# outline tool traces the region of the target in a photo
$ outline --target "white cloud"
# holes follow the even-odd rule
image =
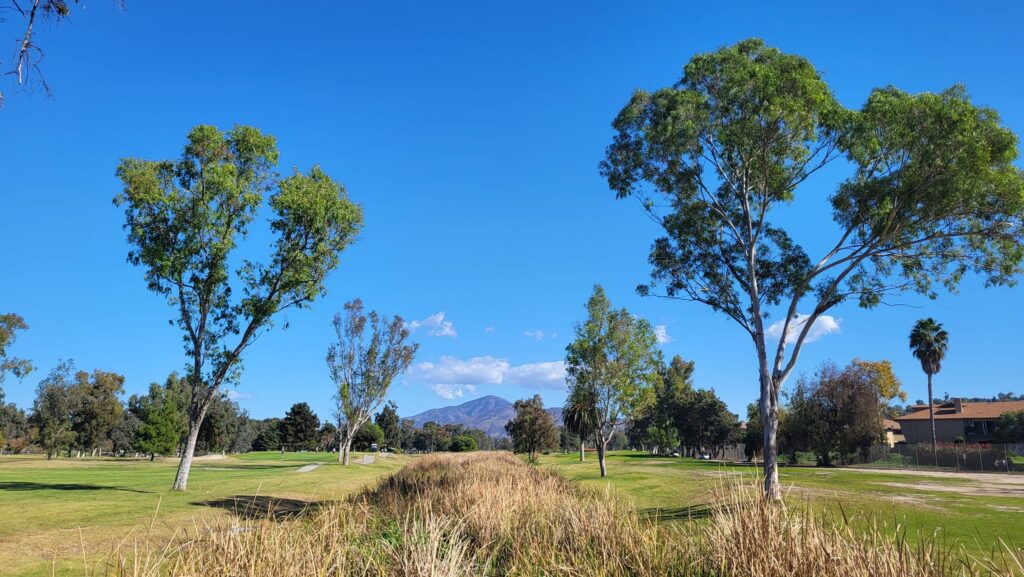
[[[485,334],[486,333],[492,333],[496,331],[495,327],[491,326],[489,326],[484,329]]]
[[[545,331],[537,329],[539,330],[527,331],[524,334],[524,335],[539,341],[545,339]]]
[[[840,319],[827,315],[821,315],[812,324],[805,339],[805,343],[814,342],[827,335],[840,332]],[[790,324],[786,337],[786,343],[791,344],[798,338],[809,316],[798,313]],[[780,320],[770,325],[766,330],[766,335],[774,339],[779,339],[782,335],[784,321]]]
[[[226,392],[226,396],[229,400],[234,401],[242,400],[251,398],[251,395],[244,393],[239,392],[233,389],[230,389]]]
[[[662,324],[654,327],[654,331],[656,339],[659,344],[666,344],[672,341],[672,337],[668,333],[667,329],[667,325]]]
[[[423,362],[415,364],[409,374],[410,379],[421,381],[433,387],[443,385],[450,387],[472,385],[505,385],[560,388],[565,386],[565,370],[563,361],[553,361],[512,365],[508,360],[488,355],[475,357],[465,360],[443,355],[437,363]]]
[[[565,384],[566,371],[563,361],[551,361],[526,364],[510,367],[504,376],[503,383],[512,385],[549,387],[560,388]]]
[[[427,385],[434,391],[437,396],[447,400],[452,400],[457,398],[461,398],[467,393],[472,394],[476,392],[476,387],[473,385],[459,385],[437,384]]]
[[[434,336],[447,336],[456,337],[457,333],[451,321],[445,320],[446,313],[442,311],[429,316],[421,320],[415,320],[407,322],[405,326],[410,332],[414,332],[420,328],[425,328],[429,329],[429,335]]]

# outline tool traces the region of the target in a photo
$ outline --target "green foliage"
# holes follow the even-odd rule
[[[57,457],[60,452],[68,450],[74,441],[75,434],[72,428],[75,408],[75,400],[72,390],[74,383],[72,379],[73,363],[69,361],[62,361],[38,384],[31,419],[32,423],[38,428],[38,441],[45,451],[48,458]]]
[[[941,364],[948,350],[948,332],[943,329],[942,325],[930,317],[916,322],[910,334],[909,340],[912,353],[919,361],[924,372],[929,375],[937,374],[941,369]]]
[[[400,418],[397,412],[397,405],[392,401],[388,401],[381,410],[375,417],[374,421],[382,430],[384,434],[384,443],[390,448],[396,449],[401,447],[402,441],[402,429],[400,423]]]
[[[20,379],[30,373],[34,368],[30,361],[8,355],[8,349],[15,343],[18,331],[26,331],[29,327],[21,316],[13,313],[0,314],[0,385],[9,372]]]
[[[269,329],[274,314],[289,308],[304,308],[325,292],[325,278],[339,264],[339,254],[355,239],[363,220],[361,208],[348,200],[345,190],[318,167],[280,179],[275,170],[279,155],[275,139],[252,127],[237,126],[225,134],[213,126],[201,125],[191,130],[180,159],[155,161],[128,158],[121,161],[116,172],[124,186],[113,202],[124,209],[131,264],[143,267],[149,288],[165,297],[176,312],[176,320],[184,335],[185,350],[190,360],[187,376],[191,391],[190,428],[196,432],[223,382],[238,380],[241,355],[261,331]],[[243,259],[234,284],[229,266],[239,238],[246,236],[266,193],[270,193],[270,228],[276,238],[270,258],[265,264]],[[185,489],[192,448],[187,442],[175,488]]]
[[[736,415],[730,412],[724,402],[718,398],[714,391],[701,389],[694,392],[682,406],[679,414],[682,425],[679,430],[682,441],[688,446],[714,454],[730,442],[736,441],[739,433]]]
[[[792,451],[806,449],[814,451],[822,465],[831,465],[832,454],[836,453],[845,461],[847,456],[859,453],[863,454],[883,437],[882,416],[885,406],[882,389],[874,370],[868,365],[855,361],[842,370],[832,363],[825,363],[813,377],[800,379],[792,395],[786,418],[783,422],[785,444]]]
[[[110,435],[115,426],[122,420],[124,409],[119,396],[124,392],[124,376],[110,372],[95,370],[91,374],[85,371],[78,371],[75,375],[75,383],[71,391],[73,398],[73,411],[72,428],[76,435],[76,446],[86,450],[104,448],[110,443]]]
[[[258,452],[261,451],[276,451],[282,448],[280,419],[273,418],[263,421],[260,425],[253,443],[253,450]]]
[[[171,373],[163,386],[155,383],[151,384],[147,395],[133,395],[128,401],[128,411],[138,419],[139,424],[136,430],[134,445],[138,450],[153,457],[157,455],[173,455],[181,444],[187,432],[187,410],[189,403],[186,389],[182,387],[176,374]]]
[[[519,400],[514,403],[515,417],[505,425],[505,429],[511,438],[514,452],[519,453],[526,453],[531,461],[535,461],[539,453],[555,449],[559,446],[559,430],[550,413],[545,410],[540,396],[535,394],[532,398]]]
[[[288,411],[280,424],[280,442],[289,450],[295,451],[316,449],[319,444],[319,436],[320,420],[311,409],[307,403],[303,402],[293,405]]]
[[[454,437],[449,447],[449,451],[454,452],[469,452],[478,450],[478,445],[476,439],[472,436],[464,434]]]
[[[653,92],[637,91],[612,123],[616,133],[600,169],[618,198],[634,196],[665,233],[654,241],[650,254],[651,282],[637,288],[642,296],[661,286],[666,297],[702,303],[736,321],[752,338],[758,363],[761,408],[769,441],[778,424],[779,392],[794,368],[812,326],[827,311],[851,298],[867,309],[879,305],[888,296],[910,290],[934,298],[939,286],[953,291],[967,272],[978,273],[990,285],[1014,284],[1024,262],[1024,173],[1016,167],[1017,137],[1001,123],[996,111],[975,106],[960,86],[941,93],[912,95],[891,87],[874,90],[859,111],[841,107],[810,61],[784,53],[754,38],[690,59],[678,84]],[[812,259],[776,221],[776,209],[797,201],[797,191],[812,174],[844,156],[854,170],[830,196],[838,235],[818,258]],[[765,448],[766,491],[772,498],[780,498],[774,444]],[[781,337],[769,351],[765,323],[774,311],[780,313]]]
[[[996,424],[996,430],[994,436],[995,443],[1024,443],[1024,411],[1015,411],[1002,414]]]
[[[419,345],[415,343],[405,344],[410,334],[401,316],[391,318],[379,315],[375,310],[365,315],[361,299],[355,299],[344,304],[345,315],[336,314],[333,322],[337,340],[328,349],[327,363],[336,388],[337,410],[343,421],[341,449],[346,465],[348,450],[355,434],[383,402],[393,380],[411,365]]]
[[[352,442],[352,448],[357,451],[367,451],[371,450],[373,444],[377,444],[378,448],[384,442],[384,434],[382,429],[374,423],[370,422],[366,422],[361,426],[353,437]]]
[[[219,453],[225,453],[230,450],[237,436],[241,418],[241,411],[236,402],[229,399],[223,395],[216,395],[210,403],[205,417],[200,427],[196,445],[196,450],[202,454]]]
[[[653,401],[654,385],[659,378],[657,370],[661,363],[661,356],[653,329],[648,321],[635,317],[624,309],[613,310],[601,285],[596,285],[587,304],[588,319],[576,327],[576,340],[567,347],[566,366],[570,386],[569,399],[581,405],[582,418],[575,416],[576,408],[569,406],[572,426],[576,429],[580,418],[590,419],[589,411],[595,414],[587,427],[592,427],[600,446],[606,444],[622,419],[639,413],[645,406]]]

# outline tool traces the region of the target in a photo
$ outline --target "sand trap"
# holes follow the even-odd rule
[[[295,471],[298,473],[305,473],[310,472],[318,468],[323,463],[317,463],[309,464],[301,467]]]
[[[371,464],[375,462],[375,457],[370,455],[363,455],[359,463],[365,465]]]

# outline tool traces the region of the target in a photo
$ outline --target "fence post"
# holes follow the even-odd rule
[[[1003,443],[1004,451],[1004,461],[1006,469],[1006,472],[1010,472],[1010,462],[1008,456],[1008,452],[1007,445]]]
[[[981,443],[978,443],[978,449],[979,463],[981,472],[984,472],[983,456],[982,452]]]
[[[918,444],[916,443],[914,444],[915,454],[915,462],[917,467],[920,467],[919,455],[918,448]]]

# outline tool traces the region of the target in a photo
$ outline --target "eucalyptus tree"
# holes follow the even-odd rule
[[[30,361],[8,355],[8,348],[14,344],[19,332],[23,332],[29,328],[21,315],[12,313],[0,314],[0,385],[8,373],[12,374],[20,379],[29,374],[34,368]]]
[[[605,456],[608,443],[624,419],[633,415],[652,399],[654,381],[659,378],[658,371],[662,363],[654,331],[648,321],[633,316],[625,309],[613,309],[602,287],[596,284],[587,305],[588,320],[576,326],[576,340],[567,347],[566,366],[569,396],[580,395],[591,399],[596,416],[594,430],[597,453],[602,477],[607,475]]]
[[[860,110],[844,109],[811,63],[752,39],[691,59],[677,84],[652,92],[638,90],[612,123],[617,132],[600,169],[619,198],[633,197],[664,231],[651,248],[652,278],[637,291],[669,298],[702,303],[734,320],[751,339],[757,360],[764,439],[765,496],[780,499],[777,462],[779,391],[794,369],[812,328],[822,315],[849,299],[868,309],[903,291],[914,291],[934,298],[939,287],[953,289],[967,272],[979,273],[989,285],[1010,284],[1021,270],[1024,179],[1012,162],[1017,158],[1017,137],[1001,124],[996,111],[974,106],[961,86],[938,93],[910,94],[892,87],[873,90]],[[775,219],[779,208],[793,204],[802,185],[816,175],[815,187],[824,186],[822,168],[843,163],[851,172],[828,198],[837,235],[814,260]],[[777,313],[779,342],[770,344],[767,322]]]
[[[344,304],[344,315],[338,313],[333,320],[337,341],[328,348],[327,361],[332,379],[336,387],[337,412],[341,422],[339,460],[347,466],[353,439],[363,425],[383,403],[393,379],[411,366],[419,345],[415,343],[406,344],[410,332],[401,316],[387,317],[372,311],[367,315],[359,298]]]
[[[948,333],[943,326],[932,318],[926,318],[916,322],[909,336],[909,343],[913,356],[918,359],[924,372],[927,376],[929,418],[931,431],[933,456],[937,464],[937,440],[934,416],[933,391],[932,377],[940,371],[948,348]]]
[[[238,381],[242,356],[258,336],[271,329],[274,316],[285,309],[307,307],[325,292],[325,277],[338,266],[340,253],[353,242],[362,225],[362,209],[348,199],[345,189],[316,165],[307,174],[296,171],[282,179],[275,170],[279,156],[275,138],[252,127],[237,126],[225,133],[212,126],[200,125],[191,130],[180,159],[153,161],[126,157],[116,171],[125,188],[113,201],[124,208],[130,263],[144,268],[149,289],[165,297],[174,310],[189,360],[185,376],[191,393],[188,433],[173,489],[185,491],[199,429],[210,406],[225,384]],[[270,230],[275,236],[271,256],[263,263],[236,256],[239,238],[244,238],[269,192]],[[236,262],[242,264],[232,275],[228,264]]]

